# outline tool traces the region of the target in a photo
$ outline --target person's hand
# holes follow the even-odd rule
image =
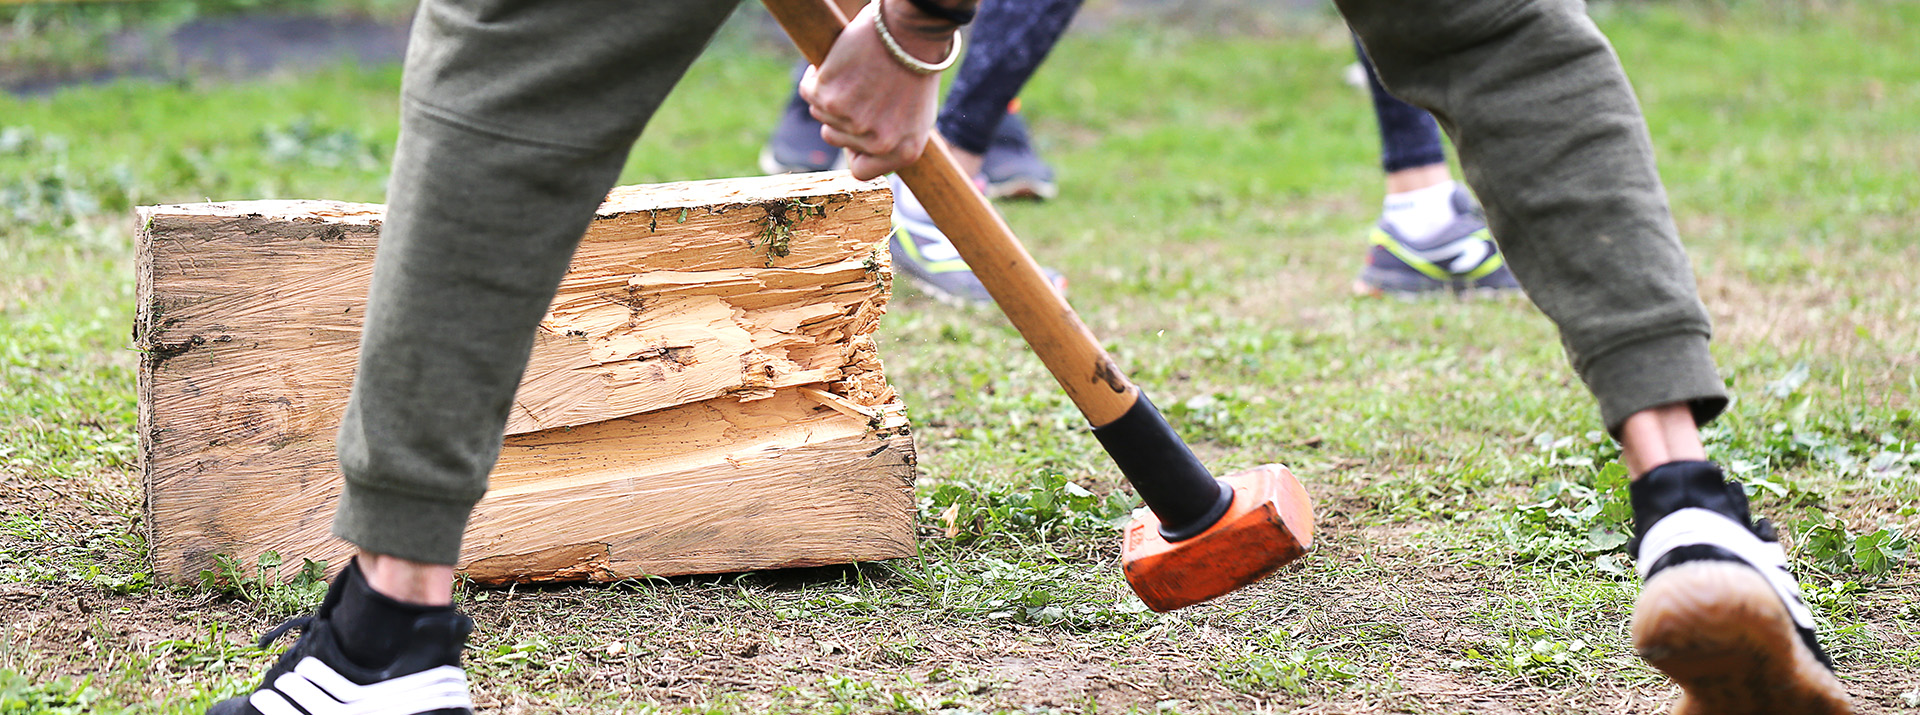
[[[928,141],[937,107],[939,74],[917,74],[891,56],[873,26],[876,12],[888,11],[887,26],[904,51],[927,62],[939,62],[951,48],[952,33],[918,18],[897,15],[881,6],[889,4],[875,0],[862,9],[841,33],[822,64],[808,69],[800,84],[800,95],[810,103],[812,116],[821,121],[823,140],[851,151],[849,167],[855,178],[865,180],[885,175],[918,159]]]

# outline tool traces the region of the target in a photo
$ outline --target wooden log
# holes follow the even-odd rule
[[[834,173],[620,188],[610,194],[585,237],[538,334],[489,490],[471,519],[459,567],[479,583],[615,579],[886,559],[913,554],[913,450],[901,401],[885,379],[872,335],[888,301],[892,275],[886,247],[891,196],[883,187]],[[264,552],[343,563],[351,548],[327,535],[340,485],[333,444],[350,386],[382,206],[308,201],[253,201],[140,208],[136,342],[145,353],[137,378],[146,518],[157,575],[189,582],[223,553],[249,566]]]

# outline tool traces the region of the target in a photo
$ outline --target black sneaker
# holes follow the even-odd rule
[[[846,167],[844,151],[828,143],[821,137],[821,124],[810,115],[807,104],[796,93],[790,98],[773,133],[759,155],[759,165],[764,174],[804,173],[841,169]]]
[[[1726,481],[1720,469],[1709,461],[1672,462],[1652,470],[1630,486],[1637,532],[1632,545],[1645,584],[1631,623],[1636,650],[1649,663],[1672,677],[1684,691],[1673,712],[1677,715],[1829,715],[1853,712],[1846,690],[1833,673],[1831,662],[1816,640],[1812,616],[1787,565],[1787,557],[1770,522],[1752,520],[1746,495],[1739,484]]]
[[[1407,237],[1383,220],[1372,229],[1368,240],[1372,244],[1362,271],[1354,285],[1354,291],[1359,295],[1411,298],[1442,294],[1469,295],[1515,291],[1520,288],[1493,240],[1482,212],[1465,190],[1456,190],[1452,198],[1455,216],[1452,222],[1430,236]]]
[[[466,677],[458,662],[473,621],[449,608],[415,617],[400,654],[384,667],[366,668],[352,661],[340,649],[331,617],[351,579],[363,585],[356,563],[350,563],[334,582],[318,611],[312,616],[293,619],[269,631],[259,642],[263,649],[290,630],[304,630],[302,637],[278,659],[254,692],[217,703],[208,710],[206,715],[329,715],[351,713],[390,715],[471,715],[472,707]]]
[[[986,195],[991,198],[1050,200],[1057,196],[1058,190],[1053,169],[1038,157],[1033,148],[1027,128],[1019,114],[1009,112],[995,129],[986,153],[982,157],[982,171],[986,178]]]
[[[893,175],[889,181],[894,192],[893,229],[889,244],[894,267],[907,275],[919,289],[942,302],[958,306],[993,306],[993,299],[978,278],[900,179]],[[1065,295],[1066,279],[1057,272],[1043,267],[1044,275],[1057,294]]]

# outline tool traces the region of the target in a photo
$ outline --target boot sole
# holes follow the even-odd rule
[[[1717,561],[1695,561],[1664,569],[1643,588],[1631,625],[1636,649],[1644,659],[1680,684],[1684,693],[1673,715],[1840,715],[1854,712],[1844,685],[1803,645],[1786,608],[1764,578],[1746,565]]]

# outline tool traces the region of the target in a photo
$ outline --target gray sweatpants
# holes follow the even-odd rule
[[[647,120],[736,4],[689,0],[424,0],[414,26],[403,82],[402,123],[371,291],[358,373],[337,446],[346,484],[333,527],[336,535],[371,551],[429,563],[454,564],[470,509],[483,495],[535,331],[582,235]],[[1727,402],[1707,349],[1709,325],[1670,217],[1639,108],[1608,44],[1573,0],[1465,0],[1407,3],[1378,0],[1339,0],[1385,83],[1398,95],[1433,112],[1456,141],[1468,181],[1482,199],[1518,280],[1559,327],[1573,365],[1597,397],[1609,429],[1642,408],[1688,401],[1704,423]]]

